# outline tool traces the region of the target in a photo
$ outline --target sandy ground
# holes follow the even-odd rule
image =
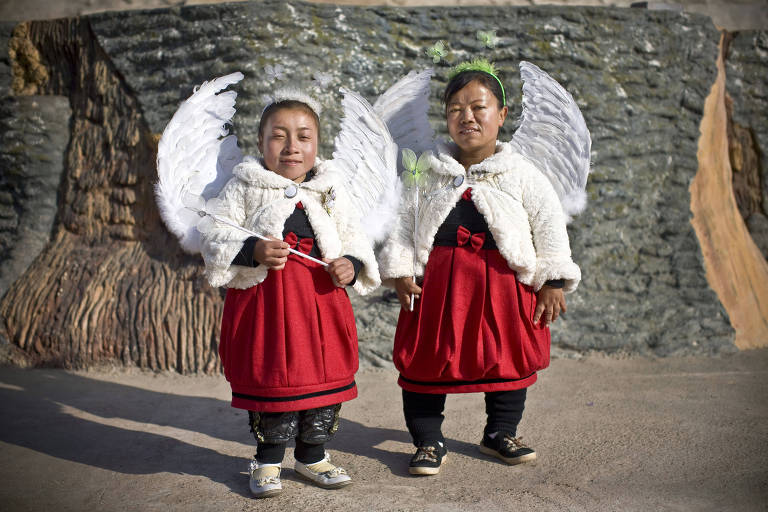
[[[0,0],[0,20],[17,21],[66,17],[107,11],[156,8],[173,6],[218,3],[244,0],[70,0],[62,1],[40,0]],[[768,29],[768,0],[651,0],[646,3],[650,9],[672,9],[708,15],[718,27],[730,30]],[[475,6],[479,5],[518,6],[552,5],[587,6],[609,6],[628,7],[637,0],[309,0],[315,3],[332,3],[344,5],[435,6]]]
[[[402,421],[400,395],[393,370],[367,370],[358,374],[360,397],[344,405],[340,433],[329,447],[333,457],[350,471],[355,484],[343,490],[327,491],[313,487],[295,477],[291,452],[286,456],[283,495],[267,500],[254,500],[249,495],[246,465],[255,448],[243,413],[228,406],[229,387],[222,377],[191,377],[126,370],[78,372],[0,367],[0,510],[29,511],[386,510],[472,511],[533,510],[673,510],[678,511],[767,510],[768,498],[768,349],[715,358],[673,358],[665,359],[589,357],[581,360],[556,360],[531,389],[520,433],[539,452],[537,462],[512,468],[479,453],[477,445],[484,421],[483,396],[476,394],[450,396],[444,428],[451,454],[441,473],[433,477],[411,477],[406,470],[412,447]]]

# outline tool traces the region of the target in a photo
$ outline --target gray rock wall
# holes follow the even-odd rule
[[[256,127],[264,99],[276,82],[266,77],[263,66],[281,64],[286,70],[284,82],[300,82],[315,90],[324,106],[323,153],[329,157],[339,115],[339,86],[355,89],[371,100],[411,69],[433,65],[424,50],[440,39],[447,41],[450,53],[436,66],[431,121],[440,135],[446,135],[439,98],[447,69],[459,61],[482,55],[498,63],[512,109],[501,138],[510,138],[519,112],[520,84],[517,62],[528,59],[553,74],[578,100],[593,136],[593,172],[588,185],[589,208],[568,227],[575,259],[581,266],[584,279],[577,292],[569,296],[569,314],[553,328],[554,353],[564,355],[592,350],[656,354],[711,353],[734,351],[732,330],[722,306],[706,282],[699,246],[690,222],[688,187],[697,169],[696,153],[703,103],[714,78],[719,34],[706,17],[671,12],[622,9],[546,7],[528,8],[365,8],[269,1],[102,14],[89,17],[95,35],[140,102],[150,130],[160,133],[180,102],[190,94],[195,84],[240,69],[247,77],[238,86],[238,111],[233,129],[246,152],[256,153]],[[354,297],[364,364],[387,364],[399,306],[390,293],[383,289],[372,297]],[[474,35],[478,29],[495,29],[501,40],[494,49],[484,49]],[[743,84],[765,73],[765,58],[743,68]],[[331,73],[331,84],[322,92],[310,79],[316,71]],[[748,112],[751,99],[763,93],[745,89],[740,105]],[[746,42],[740,50],[751,63],[753,52]]]
[[[64,152],[69,139],[69,127],[70,109],[68,99],[60,96],[27,96],[15,97],[10,95],[10,63],[6,53],[0,63],[0,170],[0,263],[0,298],[8,288],[27,268],[49,241],[57,206],[57,192],[64,165]],[[0,46],[7,48],[12,24],[0,25]]]
[[[714,78],[719,35],[707,18],[676,13],[627,9],[573,8],[365,8],[266,2],[93,16],[92,21],[96,35],[140,99],[152,130],[160,132],[180,101],[190,93],[193,85],[216,75],[242,69],[247,79],[241,84],[235,130],[247,151],[255,152],[255,128],[263,102],[272,85],[263,72],[264,66],[280,64],[286,68],[286,78],[310,84],[314,72],[332,73],[331,87],[323,92],[326,156],[338,123],[338,95],[332,91],[342,85],[373,98],[408,70],[432,65],[424,50],[441,38],[449,44],[449,55],[437,67],[431,121],[440,134],[446,134],[438,99],[448,65],[482,54],[498,63],[512,102],[511,120],[519,115],[520,82],[516,64],[524,58],[551,72],[578,100],[593,135],[593,172],[589,186],[590,208],[569,228],[575,257],[583,268],[584,280],[578,292],[570,297],[568,317],[554,329],[555,344],[564,351],[604,350],[668,354],[732,349],[732,332],[722,307],[705,280],[698,244],[690,224],[688,186],[697,169],[696,149],[702,105]],[[392,339],[396,303],[374,303],[358,310],[362,337],[373,344]],[[484,49],[474,34],[479,29],[496,29],[500,40],[494,50]],[[389,348],[371,348],[371,357],[386,356]],[[510,138],[516,123],[508,121],[502,137]]]

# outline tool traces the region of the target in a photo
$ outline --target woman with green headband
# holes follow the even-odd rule
[[[405,194],[399,223],[379,256],[382,278],[394,285],[402,306],[396,331],[393,358],[400,375],[406,423],[417,450],[410,463],[409,472],[416,475],[436,475],[448,455],[441,429],[446,393],[485,392],[487,419],[479,450],[512,465],[536,459],[535,451],[520,441],[516,431],[524,408],[527,387],[536,382],[537,372],[549,365],[550,335],[548,325],[567,309],[563,292],[574,291],[580,279],[580,270],[572,260],[566,228],[567,216],[555,189],[533,160],[524,156],[515,142],[499,142],[496,137],[508,114],[504,89],[493,66],[486,61],[476,61],[455,67],[444,92],[445,116],[451,142],[436,145],[429,167],[418,180],[418,193]]]

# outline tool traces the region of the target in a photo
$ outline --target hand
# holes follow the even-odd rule
[[[413,277],[401,277],[394,280],[394,284],[397,295],[403,309],[410,310],[411,294],[415,295],[415,298],[418,298],[422,292],[422,288],[415,284]]]
[[[546,327],[550,323],[555,321],[561,313],[565,313],[567,311],[564,293],[561,288],[553,288],[544,284],[537,294],[537,304],[534,315],[533,322],[535,325],[541,318],[542,327]]]
[[[350,283],[354,278],[354,267],[351,261],[343,257],[332,259],[333,260],[325,259],[322,260],[327,263],[326,270],[331,276],[334,283],[337,287],[343,287]]]
[[[289,252],[289,244],[283,241],[274,239],[268,240],[259,240],[254,244],[253,259],[262,265],[268,266],[270,270],[280,270],[284,268]]]

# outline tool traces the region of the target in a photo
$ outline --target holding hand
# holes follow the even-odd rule
[[[355,271],[352,262],[346,258],[342,257],[331,260],[327,259],[322,260],[327,263],[326,270],[331,276],[335,285],[338,287],[343,287],[350,283],[355,278]]]
[[[541,318],[542,328],[546,326],[557,319],[560,314],[567,311],[564,293],[561,288],[555,288],[545,285],[537,293],[537,304],[534,315],[533,322],[535,325]]]
[[[401,277],[394,280],[394,284],[397,295],[403,309],[410,310],[411,294],[415,295],[414,299],[418,299],[423,289],[416,284],[413,277]]]
[[[273,239],[268,240],[259,240],[254,244],[253,259],[260,264],[269,267],[270,270],[279,270],[283,269],[287,260],[289,244],[281,240]]]

